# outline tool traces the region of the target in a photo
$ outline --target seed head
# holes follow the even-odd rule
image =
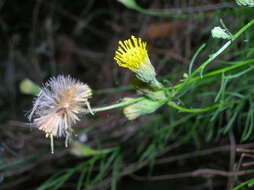
[[[46,137],[51,137],[51,150],[53,154],[53,137],[66,137],[66,146],[68,146],[68,139],[72,133],[72,127],[79,119],[79,114],[90,111],[92,113],[88,100],[92,95],[92,91],[88,85],[74,79],[69,76],[58,75],[60,76],[50,78],[49,81],[44,84],[34,101],[34,104],[32,110],[27,118],[32,122],[32,124],[36,127],[46,133]],[[84,107],[86,104],[87,108]]]

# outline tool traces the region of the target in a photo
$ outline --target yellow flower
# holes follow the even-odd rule
[[[117,51],[116,52],[115,58],[114,58],[119,66],[125,67],[129,69],[134,71],[138,69],[143,62],[148,58],[148,56],[146,48],[146,43],[141,41],[141,38],[137,38],[133,36],[130,37],[132,38],[124,41],[125,42],[119,41],[119,46]]]
[[[122,67],[127,68],[136,73],[137,78],[144,82],[151,84],[153,86],[157,87],[161,87],[161,85],[158,85],[158,81],[156,79],[156,72],[149,59],[146,47],[146,42],[142,42],[141,38],[136,38],[135,36],[131,36],[131,38],[122,42],[123,41],[119,41],[119,46],[117,50],[116,51],[114,59],[118,65]]]

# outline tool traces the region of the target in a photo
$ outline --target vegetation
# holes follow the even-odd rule
[[[65,0],[60,2],[39,0],[24,3],[3,1],[0,5],[2,42],[2,61],[0,74],[2,82],[0,88],[1,122],[0,185],[1,189],[73,189],[170,189],[249,189],[253,184],[253,161],[254,105],[253,101],[254,87],[254,53],[253,40],[254,14],[252,1],[193,1],[133,1],[135,0],[70,2]],[[65,148],[63,138],[55,139],[55,151],[52,155],[49,148],[50,142],[42,131],[27,122],[23,112],[31,108],[33,95],[38,93],[37,85],[58,74],[70,75],[89,85],[93,91],[93,98],[89,99],[91,109],[80,117],[81,121],[73,127],[75,132],[69,147]],[[143,43],[138,43],[134,51],[129,43],[137,44],[139,39],[131,36],[141,37]],[[134,41],[125,42],[126,47],[117,46],[119,40],[123,42],[130,38]],[[126,55],[128,49],[134,52]],[[139,65],[146,60],[146,66]],[[121,69],[118,65],[132,70]],[[146,57],[150,57],[151,66]],[[21,16],[16,18],[12,15]]]

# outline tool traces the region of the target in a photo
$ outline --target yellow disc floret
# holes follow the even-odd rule
[[[119,66],[127,68],[133,71],[134,71],[140,68],[141,64],[145,64],[146,60],[147,58],[148,60],[148,56],[146,48],[146,42],[142,42],[141,38],[136,38],[135,36],[131,36],[131,39],[126,40],[122,42],[123,41],[119,41],[119,46],[115,54],[115,55],[114,59]]]
[[[119,66],[127,68],[132,71],[133,71],[137,79],[149,84],[151,86],[156,88],[160,88],[163,86],[157,81],[156,77],[156,73],[154,68],[149,59],[146,47],[146,42],[142,42],[141,38],[136,38],[135,36],[131,36],[131,38],[127,40],[123,41],[119,41],[119,45],[117,50],[116,51],[114,59]]]

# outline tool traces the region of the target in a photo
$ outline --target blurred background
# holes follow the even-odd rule
[[[116,0],[87,0],[71,1],[41,0],[13,1],[1,0],[0,5],[0,110],[0,189],[119,189],[123,190],[186,189],[204,190],[229,189],[241,182],[254,176],[250,173],[238,176],[233,173],[241,155],[235,151],[236,147],[253,148],[251,131],[249,137],[241,141],[245,119],[252,109],[246,104],[236,112],[235,107],[230,110],[197,115],[181,113],[166,106],[159,109],[156,113],[142,117],[134,121],[128,121],[119,109],[99,113],[94,116],[87,115],[74,127],[76,135],[73,145],[67,150],[64,146],[64,139],[55,139],[55,154],[50,154],[50,141],[43,132],[29,127],[26,114],[32,107],[33,96],[22,94],[19,89],[20,82],[25,79],[29,79],[40,85],[50,77],[59,74],[69,75],[89,84],[94,91],[90,106],[95,107],[119,102],[125,96],[137,97],[136,92],[129,85],[130,71],[117,67],[113,59],[118,41],[127,39],[132,35],[138,36],[148,43],[148,53],[161,81],[170,85],[175,84],[182,79],[194,54],[201,45],[206,43],[206,47],[200,54],[195,63],[199,65],[223,45],[223,41],[212,39],[210,32],[213,27],[219,25],[221,19],[233,34],[254,17],[253,8],[239,7],[234,1],[210,0],[136,0],[140,10]],[[219,77],[197,89],[194,87],[182,100],[188,105],[202,107],[212,102],[216,92],[220,90],[221,78]],[[245,60],[254,57],[253,40],[253,27],[244,34],[241,40],[220,56],[219,60],[230,61]],[[232,91],[241,87],[252,84],[253,71],[249,75],[232,82],[229,87]],[[253,88],[244,94],[253,100]],[[236,113],[235,119],[228,127],[228,121]],[[224,133],[219,128],[227,126],[229,130]],[[76,148],[83,145],[81,153]],[[105,155],[102,150],[109,150]],[[214,61],[215,66],[220,61]]]

